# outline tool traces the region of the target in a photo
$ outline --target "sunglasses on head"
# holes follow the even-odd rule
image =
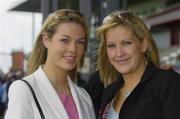
[[[121,21],[127,22],[131,20],[132,20],[133,17],[138,17],[136,16],[130,11],[122,11],[116,12],[118,11],[114,12],[107,16],[103,19],[103,24],[107,22],[113,18],[114,17]]]
[[[59,10],[55,12],[56,17],[60,17],[71,16],[78,16],[84,18],[84,15],[81,13],[75,10],[69,9],[61,9],[63,10]]]

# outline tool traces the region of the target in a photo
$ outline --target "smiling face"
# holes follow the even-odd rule
[[[108,57],[110,62],[117,71],[124,75],[132,73],[136,71],[144,70],[145,65],[144,64],[145,59],[144,58],[144,52],[146,51],[147,47],[147,45],[145,41],[141,42],[137,39],[133,33],[129,28],[121,26],[115,26],[117,27],[110,28],[106,33],[106,37],[107,55]]]
[[[45,64],[47,64],[51,67],[55,67],[61,70],[65,71],[69,71],[75,68],[76,66],[80,61],[83,55],[84,54],[86,41],[88,39],[85,39],[85,32],[82,26],[76,23],[65,22],[58,25],[55,33],[50,40],[46,35],[44,36],[43,37],[43,42],[48,51],[47,55],[47,59]]]

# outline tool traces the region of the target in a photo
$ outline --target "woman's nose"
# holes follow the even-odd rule
[[[121,56],[124,55],[124,51],[123,47],[119,46],[116,48],[116,54],[117,56]]]
[[[68,49],[70,50],[68,51],[75,52],[76,50],[76,43],[75,42],[71,42],[69,45]]]

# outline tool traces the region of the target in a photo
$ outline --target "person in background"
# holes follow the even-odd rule
[[[110,14],[103,20],[103,24],[97,28],[97,35],[101,40],[100,46],[98,50],[98,68],[102,79],[106,88],[104,90],[101,102],[100,115],[100,119],[180,119],[180,112],[179,114],[180,107],[180,75],[172,70],[163,70],[159,68],[159,57],[157,48],[155,43],[143,19],[136,15],[130,11],[123,10],[125,11],[115,11]]]
[[[4,94],[4,93],[6,89],[5,90],[4,85],[5,79],[4,81],[3,73],[2,75],[0,71],[0,119],[3,118],[4,113],[5,109],[5,105],[3,99],[2,101]]]
[[[34,49],[30,57],[29,61],[28,72],[28,76],[22,78],[30,84],[34,91],[36,95],[38,101],[46,119],[95,119],[95,116],[92,102],[87,92],[83,89],[79,87],[75,84],[76,80],[76,74],[77,70],[81,69],[84,63],[85,52],[87,47],[88,37],[88,32],[84,16],[79,12],[74,10],[68,9],[63,9],[54,12],[49,15],[43,24],[40,32],[37,38]],[[27,85],[21,80],[17,80],[11,84],[8,95],[9,97],[8,108],[4,119],[40,119],[40,113],[39,113],[31,92]]]

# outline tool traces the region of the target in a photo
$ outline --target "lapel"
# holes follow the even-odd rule
[[[145,70],[140,82],[141,83],[147,82],[147,81],[152,79],[152,77],[155,73],[157,69],[153,63],[151,62],[149,62]]]
[[[37,96],[39,101],[44,109],[44,110],[47,114],[52,115],[49,117],[60,119],[68,119],[68,115],[63,104],[62,103],[58,95],[53,87],[50,82],[48,78],[41,67],[41,65],[38,70],[34,73],[34,78],[37,83],[36,83],[37,85],[36,89],[38,95]]]
[[[111,84],[104,89],[101,100],[101,108],[103,108],[104,109],[109,102],[113,99],[117,91],[124,83],[124,81],[121,75],[120,74],[116,81]]]

